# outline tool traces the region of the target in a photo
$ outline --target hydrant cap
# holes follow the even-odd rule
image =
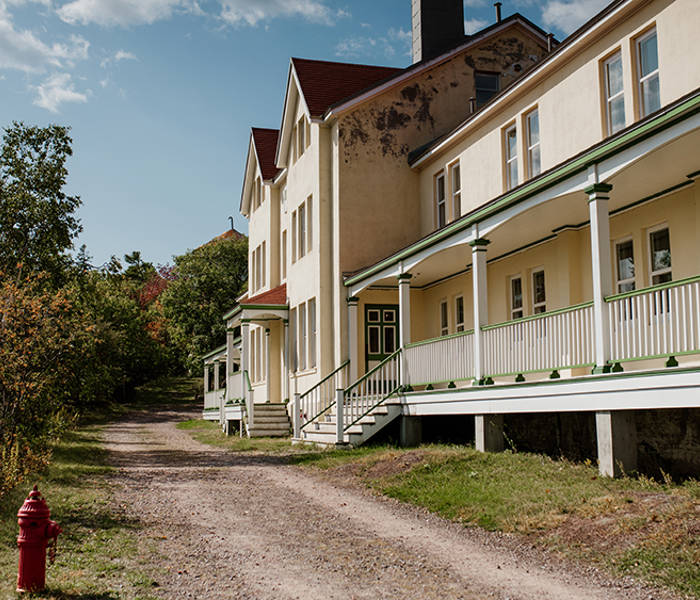
[[[50,511],[48,506],[35,485],[33,489],[18,512],[18,518],[37,519],[48,519],[50,516]]]

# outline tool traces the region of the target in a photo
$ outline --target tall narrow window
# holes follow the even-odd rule
[[[633,251],[633,241],[629,239],[617,243],[615,247],[617,286],[617,293],[623,293],[635,290],[635,271]]]
[[[306,359],[307,336],[306,305],[301,303],[299,306],[299,359],[299,367],[302,371],[306,369],[307,362]]]
[[[291,356],[290,357],[290,369],[295,373],[298,369],[297,339],[297,308],[290,309],[289,328],[289,348]]]
[[[623,73],[621,53],[618,52],[603,63],[603,69],[605,92],[606,122],[609,136],[624,128],[625,124],[624,90],[623,81]]]
[[[309,331],[308,338],[308,346],[309,368],[313,368],[316,367],[316,307],[315,298],[308,301],[308,327]]]
[[[303,153],[306,147],[306,130],[305,119],[303,116],[299,121],[297,126],[298,138],[298,156],[300,157]]]
[[[298,158],[298,144],[297,140],[298,134],[297,129],[297,125],[295,124],[292,131],[291,139],[290,143],[292,156],[292,162],[296,162]]]
[[[305,119],[305,138],[306,142],[305,147],[307,148],[310,146],[311,142],[311,134],[310,125],[309,121]]]
[[[262,279],[262,256],[261,247],[259,246],[256,252],[256,275],[257,289],[261,288],[263,284]]]
[[[444,227],[447,222],[447,218],[445,188],[445,180],[444,171],[435,177],[435,194],[436,216],[436,225],[438,229]]]
[[[310,252],[312,250],[313,242],[313,205],[312,196],[308,196],[306,203],[307,225],[307,252]]]
[[[527,139],[527,160],[528,176],[531,178],[540,174],[541,170],[540,145],[540,134],[538,109],[534,109],[528,113],[526,117]]]
[[[639,77],[640,116],[643,117],[659,109],[661,104],[660,99],[660,93],[658,59],[657,38],[656,30],[654,28],[638,39],[636,44],[637,52],[637,66]]]
[[[263,287],[267,285],[266,272],[266,241],[263,241],[262,245],[261,264],[261,274],[260,287]]]
[[[287,210],[287,189],[286,185],[284,185],[281,190],[280,194],[281,198],[281,208],[282,212],[286,214]]]
[[[517,160],[518,156],[517,139],[517,134],[516,125],[514,124],[504,130],[505,165],[506,178],[506,191],[514,188],[518,183],[518,167]]]
[[[443,336],[447,335],[449,333],[448,316],[448,308],[447,301],[443,300],[440,304],[440,335]]]
[[[298,257],[301,258],[306,254],[306,217],[305,208],[304,204],[301,204],[298,209]]]
[[[255,271],[256,267],[255,258],[255,249],[250,254],[249,268],[250,280],[250,284],[251,290],[255,291],[256,289]]]
[[[650,260],[651,265],[650,270],[651,285],[658,285],[672,280],[671,257],[670,238],[669,229],[666,227],[649,232],[649,238]]]
[[[523,317],[523,304],[522,281],[521,276],[515,276],[510,278],[510,298],[511,320],[519,319]]]
[[[455,299],[455,316],[456,332],[464,332],[464,301],[462,296],[457,296]]]
[[[461,216],[461,176],[459,163],[458,163],[450,167],[451,179],[452,209],[452,219],[455,220]]]
[[[284,280],[286,279],[287,265],[287,232],[286,230],[282,232],[281,241],[281,279]]]
[[[537,270],[532,273],[533,308],[533,314],[537,314],[546,312],[546,299],[545,276],[544,270]]]
[[[292,263],[296,262],[297,258],[297,213],[295,210],[292,215],[292,223],[291,232],[292,236],[291,240],[292,244],[291,253],[292,259]]]
[[[480,107],[484,104],[499,91],[499,73],[477,73],[474,74],[475,82],[475,94],[477,107]]]

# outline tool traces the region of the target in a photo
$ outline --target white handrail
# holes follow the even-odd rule
[[[349,367],[349,360],[340,366],[303,394],[295,398],[295,411],[298,415],[299,421],[299,430],[303,429],[309,424],[322,418],[326,415],[330,418],[330,409],[335,403],[336,389],[345,389],[348,383]]]
[[[458,334],[411,344],[407,345],[403,352],[407,371],[407,381],[411,386],[448,382],[473,378],[474,374],[474,352],[473,331]]]

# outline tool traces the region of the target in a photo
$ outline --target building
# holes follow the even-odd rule
[[[611,475],[637,466],[639,410],[650,420],[671,414],[685,423],[681,440],[671,444],[677,463],[699,465],[700,313],[700,195],[696,181],[700,171],[700,67],[691,59],[700,7],[694,0],[616,0],[561,43],[519,14],[501,20],[470,37],[448,25],[462,20],[460,0],[430,3],[414,0],[414,64],[405,70],[292,59],[280,131],[253,129],[240,209],[250,222],[250,291],[226,317],[230,332],[226,356],[240,352],[241,376],[227,388],[228,401],[244,400],[254,428],[256,403],[288,403],[296,439],[324,443],[362,443],[389,422],[400,417],[403,442],[419,441],[422,416],[473,415],[476,447],[493,451],[503,447],[503,424],[510,414],[585,413],[594,425],[601,472]]]

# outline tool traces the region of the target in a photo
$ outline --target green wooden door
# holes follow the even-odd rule
[[[366,367],[368,371],[398,349],[398,326],[399,310],[398,305],[365,305],[365,347]]]

